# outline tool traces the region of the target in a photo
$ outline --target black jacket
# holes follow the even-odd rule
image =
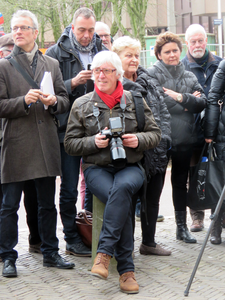
[[[125,78],[123,80],[123,85],[124,89],[129,91],[132,90],[140,92],[148,105],[151,109],[157,124],[161,130],[161,140],[158,146],[153,149],[147,150],[145,155],[145,159],[144,163],[146,164],[151,176],[155,175],[157,173],[161,173],[165,171],[168,162],[167,155],[167,151],[171,142],[170,116],[165,103],[162,96],[161,96],[149,75],[147,70],[140,66],[139,65],[137,72],[137,78],[135,82],[129,80]]]
[[[225,114],[224,103],[223,105],[221,115],[220,112],[220,107],[218,103],[218,100],[224,101],[223,97],[225,96],[225,60],[222,60],[213,78],[210,91],[209,92],[206,110],[205,115],[204,132],[205,138],[213,139],[219,144],[217,148],[217,155],[222,155],[221,159],[222,157],[225,161]]]
[[[46,51],[46,55],[50,56],[58,60],[60,68],[62,73],[65,86],[69,95],[70,104],[70,108],[71,109],[73,102],[78,98],[82,96],[86,93],[86,84],[77,86],[74,90],[71,90],[71,79],[76,76],[79,72],[83,70],[83,66],[76,53],[73,49],[70,42],[69,33],[71,28],[70,24],[64,31],[59,39],[56,44],[51,47]],[[59,129],[58,127],[60,143],[61,141],[62,143],[65,135],[66,127],[70,111],[66,112],[68,113],[56,116],[59,121]],[[105,50],[102,45],[101,39],[96,35],[96,47],[92,50],[96,53]]]
[[[206,106],[206,97],[201,86],[198,82],[196,76],[192,73],[185,70],[184,66],[181,62],[176,66],[166,65],[161,61],[157,61],[152,67],[148,69],[149,74],[152,78],[154,83],[157,87],[163,97],[168,109],[171,116],[172,147],[182,146],[185,149],[197,141],[197,134],[195,128],[195,122],[194,113],[200,113]],[[176,102],[173,98],[168,95],[164,93],[163,87],[170,89],[183,95],[183,99],[182,103]],[[192,94],[196,91],[199,91],[202,95],[198,98]]]

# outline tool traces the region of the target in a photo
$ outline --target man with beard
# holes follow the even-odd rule
[[[185,36],[185,41],[188,48],[188,52],[182,61],[184,65],[186,70],[193,72],[196,76],[203,89],[207,98],[211,86],[211,82],[214,74],[215,73],[222,58],[215,55],[207,49],[207,35],[205,29],[201,25],[197,24],[192,24],[187,28]],[[201,125],[203,114],[196,114],[196,126],[198,133],[198,141],[196,145],[195,144],[194,155],[195,161],[193,161],[196,165],[204,143],[204,137]],[[204,227],[204,211],[198,211],[190,210],[191,215],[193,222],[191,227],[191,231],[194,232],[201,231]],[[222,221],[219,217],[212,231],[212,235],[210,240],[212,244],[216,244],[221,243],[221,240],[219,232],[221,229],[221,224],[218,223]]]

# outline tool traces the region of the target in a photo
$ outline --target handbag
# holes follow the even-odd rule
[[[92,244],[92,213],[86,210],[81,210],[77,215],[75,219],[77,228],[80,235],[84,244],[88,247],[91,248]]]
[[[189,189],[187,195],[187,204],[191,209],[196,210],[214,209],[216,206],[221,194],[223,188],[225,183],[225,162],[217,158],[215,149],[212,142],[208,146],[207,156],[205,158],[203,155],[206,149],[206,144],[204,146],[197,166],[191,167],[190,170]]]

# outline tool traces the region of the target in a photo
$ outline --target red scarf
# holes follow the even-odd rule
[[[118,103],[120,103],[121,98],[123,94],[123,87],[121,82],[119,80],[117,86],[117,87],[114,92],[110,95],[100,91],[95,83],[95,90],[103,102],[111,109]]]

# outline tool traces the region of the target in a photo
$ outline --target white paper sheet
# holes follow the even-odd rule
[[[55,95],[53,83],[52,79],[51,72],[49,72],[45,71],[42,81],[41,80],[40,88],[43,93],[49,93],[53,95]],[[47,104],[46,106],[45,104],[44,107],[47,111],[48,107]]]

